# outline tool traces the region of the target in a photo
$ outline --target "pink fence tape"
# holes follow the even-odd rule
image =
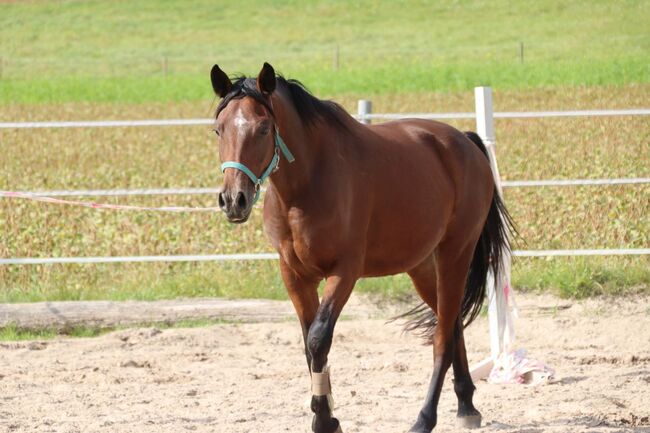
[[[124,210],[137,211],[181,212],[217,212],[221,210],[217,207],[180,207],[176,206],[162,207],[137,206],[129,205],[124,205],[108,204],[85,201],[66,200],[43,196],[37,196],[30,194],[12,191],[0,191],[0,197],[25,199],[34,201],[57,204],[78,206],[96,209]]]
[[[552,381],[554,377],[555,373],[554,369],[540,361],[528,357],[525,348],[507,353],[503,351],[495,361],[494,366],[488,378],[488,383],[503,384],[512,383],[534,385],[545,383]]]

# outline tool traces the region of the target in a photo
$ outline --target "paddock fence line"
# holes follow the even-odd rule
[[[204,118],[196,118],[192,119],[159,119],[125,120],[51,121],[23,122],[0,122],[0,129],[25,129],[48,128],[92,128],[115,127],[142,127],[165,126],[191,126],[210,125],[214,123],[214,119]],[[635,109],[587,110],[552,111],[508,112],[494,112],[492,117],[502,119],[516,119],[562,117],[590,117],[613,116],[637,116],[650,115],[650,108],[639,108]],[[360,101],[371,102],[364,100],[360,100],[357,113],[353,117],[365,123],[374,120],[396,120],[406,118],[415,118],[435,120],[476,119],[477,115],[473,112],[439,113],[371,113],[371,104],[365,104]]]
[[[161,195],[165,196],[172,195],[194,195],[217,194],[220,192],[220,188],[145,188],[141,189],[105,189],[83,190],[61,190],[39,191],[16,191],[15,193],[37,197],[108,197],[131,196],[154,196]]]
[[[189,212],[217,212],[221,209],[217,207],[193,207],[171,206],[156,207],[146,206],[125,205],[101,203],[87,201],[69,200],[60,199],[52,197],[44,196],[12,191],[0,191],[0,197],[9,198],[16,198],[48,203],[53,204],[70,205],[95,209],[132,211],[176,212],[174,213]]]
[[[639,116],[650,115],[650,108],[603,110],[541,111],[513,112],[493,112],[491,87],[477,87],[475,91],[476,112],[444,113],[372,113],[372,101],[358,100],[358,110],[355,116],[360,122],[368,124],[375,120],[388,120],[406,118],[439,119],[476,119],[478,132],[488,148],[491,165],[499,188],[508,187],[602,186],[613,185],[650,184],[650,178],[645,177],[610,179],[576,179],[500,181],[496,157],[496,143],[494,131],[494,119],[517,119],[600,116]],[[182,212],[189,211],[215,211],[217,208],[150,207],[119,205],[106,205],[98,203],[58,199],[54,197],[87,196],[121,196],[199,194],[217,194],[220,188],[149,188],[142,189],[63,190],[51,191],[0,191],[0,197],[20,198],[55,203],[75,205],[101,209],[132,210],[148,210]],[[0,258],[0,265],[86,263],[151,262],[264,260],[277,259],[277,254],[264,253],[260,254],[236,254],[157,256],[28,258]],[[0,129],[71,128],[127,127],[183,126],[212,125],[214,119],[147,119],[141,120],[54,121],[48,122],[0,122]],[[527,257],[619,255],[650,255],[650,248],[631,249],[614,249],[536,250],[520,250],[511,252],[513,256]]]
[[[169,262],[196,262],[215,261],[219,262],[238,261],[248,261],[275,260],[279,259],[278,253],[243,253],[241,254],[221,254],[199,255],[171,255],[149,256],[114,256],[80,257],[20,258],[0,258],[0,265],[31,265],[64,264],[95,264],[118,263]]]
[[[0,191],[0,197],[22,196],[39,197],[117,197],[121,196],[192,195],[218,194],[221,188],[206,188],[164,188],[116,189],[70,190],[28,191]],[[502,187],[506,188],[521,187],[547,187],[570,186],[627,185],[645,184],[650,183],[650,178],[640,178],[583,179],[562,179],[540,180],[520,180],[502,181]],[[262,193],[266,190],[263,186]]]
[[[204,255],[170,255],[148,256],[106,256],[84,257],[53,257],[37,258],[33,257],[19,258],[0,258],[0,265],[39,265],[62,264],[96,264],[119,263],[141,263],[164,262],[208,262],[257,261],[279,260],[278,253],[263,253],[220,254]],[[650,248],[640,248],[636,249],[592,249],[570,250],[512,250],[512,255],[518,257],[544,257],[599,256],[626,255],[650,255]]]

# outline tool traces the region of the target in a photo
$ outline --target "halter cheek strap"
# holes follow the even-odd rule
[[[276,128],[274,142],[275,143],[274,156],[265,170],[259,178],[247,167],[242,163],[234,161],[227,161],[221,164],[221,171],[223,172],[228,168],[238,169],[248,176],[254,185],[256,192],[254,203],[259,199],[261,186],[268,177],[279,168],[280,159],[279,152],[280,150],[290,164],[291,163],[296,160],[279,134],[277,126]]]

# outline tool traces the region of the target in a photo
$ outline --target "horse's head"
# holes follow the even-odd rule
[[[253,205],[259,196],[260,185],[273,171],[277,166],[279,158],[275,122],[270,97],[276,86],[276,73],[269,64],[265,63],[257,78],[241,78],[232,83],[226,74],[215,64],[211,71],[211,82],[216,95],[222,98],[217,110],[214,129],[219,138],[219,152],[224,174],[223,186],[218,196],[219,205],[226,215],[229,221],[235,223],[244,223],[250,215]]]

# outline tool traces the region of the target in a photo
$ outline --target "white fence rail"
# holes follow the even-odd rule
[[[171,255],[149,256],[108,256],[86,257],[12,258],[0,258],[0,265],[39,265],[62,264],[95,264],[118,263],[180,262],[197,262],[214,261],[218,262],[239,261],[254,261],[275,260],[279,259],[278,253],[244,253],[238,254],[194,255]],[[569,250],[516,250],[512,252],[512,256],[523,257],[573,256],[600,256],[623,255],[650,255],[650,248],[641,248],[639,249],[591,249]]]
[[[87,121],[53,121],[31,122],[6,122],[0,123],[0,129],[26,129],[49,128],[92,128],[115,127],[141,127],[164,126],[182,126],[209,125],[215,122],[213,119],[155,119],[151,120],[109,120]]]
[[[227,254],[205,255],[178,255],[156,256],[111,256],[89,257],[62,257],[40,258],[16,258],[0,259],[0,265],[31,265],[54,264],[93,264],[116,263],[168,262],[191,262],[214,261],[222,262],[227,261],[275,260],[279,258],[278,253],[246,253],[242,254]]]
[[[147,189],[107,189],[85,190],[62,190],[40,191],[17,191],[18,193],[30,195],[36,197],[104,197],[127,196],[186,195],[217,194],[221,188],[149,188]]]
[[[105,189],[83,190],[60,190],[38,191],[16,191],[17,193],[37,197],[107,197],[130,196],[181,195],[190,195],[217,194],[221,188],[148,188],[146,189]],[[542,180],[522,180],[502,181],[501,185],[505,188],[516,187],[546,187],[569,186],[588,186],[611,185],[630,185],[650,183],[650,178],[612,178],[610,179],[564,179]],[[266,189],[262,187],[262,192]]]
[[[31,122],[0,122],[0,129],[24,129],[47,128],[91,128],[114,127],[141,127],[164,126],[185,126],[210,125],[214,123],[214,119],[204,118],[197,118],[193,119],[156,119],[134,120],[109,120],[87,121],[53,121]],[[621,116],[629,116],[650,115],[650,108],[633,109],[593,110],[551,111],[516,112],[493,112],[494,118],[507,119],[530,118],[567,117]],[[442,120],[461,119],[476,119],[476,113],[468,112],[446,113],[378,113],[374,114],[370,112],[371,105],[363,105],[359,104],[359,111],[354,117],[361,121],[380,120],[393,120],[407,118],[436,119]]]
[[[487,88],[477,88],[475,92],[477,112],[443,113],[372,113],[372,102],[364,100],[359,101],[356,118],[363,123],[369,124],[373,120],[389,120],[405,118],[440,119],[477,119],[477,129],[493,155],[496,142],[494,135],[493,119],[520,119],[566,117],[621,116],[631,116],[650,115],[650,108],[602,110],[543,111],[525,112],[492,112],[491,90]],[[168,256],[77,257],[23,258],[0,258],[0,265],[72,264],[95,263],[152,262],[223,261],[262,260],[275,260],[279,257],[274,252],[254,254],[182,255]],[[212,125],[214,119],[150,119],[144,120],[55,121],[49,122],[0,122],[0,129],[69,128],[138,127]],[[216,194],[219,188],[150,188],[148,189],[118,189],[66,190],[21,192],[36,197],[96,196],[128,196],[194,194]],[[636,178],[596,179],[518,180],[501,182],[501,187],[544,187],[645,184],[650,183],[650,178],[644,177]],[[644,247],[638,249],[598,249],[513,251],[513,255],[521,257],[564,256],[624,255],[650,255],[650,249]],[[492,169],[498,174],[495,158],[491,158]]]

